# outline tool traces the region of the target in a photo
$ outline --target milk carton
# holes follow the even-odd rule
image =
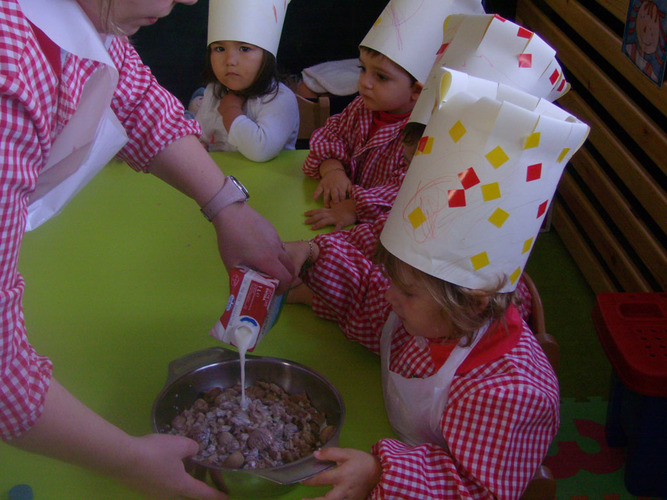
[[[284,301],[284,295],[276,295],[276,290],[280,281],[258,271],[239,266],[230,270],[230,296],[225,310],[219,321],[213,327],[209,334],[225,343],[233,345],[245,351],[252,351],[277,320]]]

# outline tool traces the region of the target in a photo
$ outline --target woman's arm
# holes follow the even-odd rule
[[[106,474],[125,484],[146,494],[162,497],[184,496],[188,498],[225,499],[225,495],[202,482],[196,480],[185,471],[183,459],[196,453],[198,449],[197,443],[184,437],[154,434],[141,437],[131,437],[86,407],[62,387],[56,380],[52,379],[47,395],[42,415],[30,430],[9,443],[24,450],[45,455]]]
[[[230,205],[221,210],[212,222],[217,234],[219,250],[224,264],[229,269],[237,265],[243,264],[268,274],[280,280],[279,294],[286,291],[294,276],[294,267],[282,244],[277,232],[271,223],[244,202]],[[194,136],[187,136],[173,142],[158,154],[150,166],[149,171],[196,201],[199,206],[204,206],[222,187],[226,177]]]

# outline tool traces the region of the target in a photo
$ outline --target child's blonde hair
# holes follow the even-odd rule
[[[423,286],[437,303],[441,306],[441,314],[451,322],[457,339],[466,338],[465,345],[469,344],[475,331],[482,327],[488,321],[502,321],[505,313],[512,300],[513,292],[505,293],[497,292],[504,284],[500,281],[493,290],[474,290],[456,285],[423,272],[399,259],[387,251],[380,242],[373,261],[382,266],[394,285],[403,290],[408,290],[416,284]]]

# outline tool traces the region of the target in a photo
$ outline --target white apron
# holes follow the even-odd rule
[[[124,129],[110,108],[110,103],[118,81],[118,73],[98,33],[75,0],[18,0],[22,10],[28,19],[45,33],[62,50],[80,57],[102,62],[103,66],[96,70],[85,84],[75,113],[54,141],[46,164],[39,175],[35,189],[29,201],[26,231],[32,230],[60,212],[63,208],[115,155],[128,142]]]
[[[391,426],[400,439],[411,446],[427,443],[434,443],[448,449],[440,428],[440,420],[447,405],[450,387],[456,371],[484,335],[488,325],[483,326],[475,333],[472,343],[465,347],[457,345],[439,371],[431,377],[407,379],[389,370],[391,353],[391,343],[394,332],[401,326],[399,318],[392,311],[383,328],[380,345],[383,390],[386,409]]]

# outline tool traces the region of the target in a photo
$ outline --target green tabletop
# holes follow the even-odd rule
[[[38,352],[52,358],[55,375],[66,388],[92,409],[131,434],[149,434],[151,405],[165,382],[169,362],[188,353],[221,344],[207,334],[224,309],[228,294],[228,277],[217,252],[214,230],[199,212],[195,203],[153,176],[136,173],[120,162],[112,162],[55,218],[25,236],[19,266],[26,282],[24,306],[29,337]],[[393,436],[383,407],[378,357],[344,338],[336,324],[317,318],[306,305],[287,304],[272,331],[261,341],[254,353],[296,361],[317,370],[340,390],[346,405],[346,417],[339,445],[367,450],[381,437]],[[237,153],[216,153],[212,155],[225,173],[235,175],[249,188],[250,204],[274,224],[284,241],[309,238],[315,233],[304,222],[303,211],[319,206],[311,197],[316,183],[302,174],[301,167],[307,151],[283,151],[274,161],[254,164]],[[0,443],[0,499],[7,498],[10,487],[23,483],[32,486],[36,499],[130,499],[142,497],[106,477]],[[299,486],[281,498],[287,499],[319,496],[327,489]]]

